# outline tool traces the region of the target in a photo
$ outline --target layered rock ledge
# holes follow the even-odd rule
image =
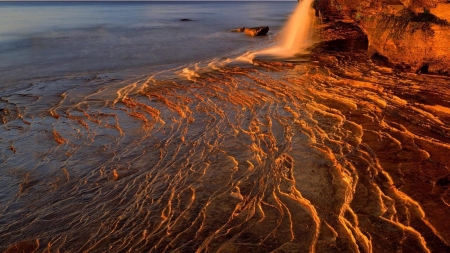
[[[445,0],[428,1],[424,0],[384,0],[380,1],[332,0],[319,0],[315,3],[315,7],[324,18],[325,22],[341,22],[350,23],[359,27],[367,37],[369,44],[369,53],[373,55],[380,55],[386,57],[390,62],[419,73],[427,73],[450,74],[450,3]]]

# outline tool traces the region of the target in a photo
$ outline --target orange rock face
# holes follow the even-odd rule
[[[445,1],[367,1],[362,2],[351,0],[339,0],[333,1],[325,0],[318,3],[316,7],[327,20],[352,20],[367,36],[369,43],[369,53],[376,53],[386,57],[393,63],[403,66],[417,72],[428,72],[446,74],[450,72],[450,29],[450,4]]]

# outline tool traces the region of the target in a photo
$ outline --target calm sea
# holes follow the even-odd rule
[[[266,43],[279,31],[296,5],[297,1],[283,2],[185,2],[0,2],[0,82],[3,87],[14,81],[30,80],[42,77],[53,77],[65,75],[77,75],[82,73],[129,69],[169,64],[178,65],[211,59],[245,51]],[[249,27],[266,25],[270,27],[269,36],[254,38],[228,31],[240,27]],[[189,19],[193,21],[183,22],[179,19]]]

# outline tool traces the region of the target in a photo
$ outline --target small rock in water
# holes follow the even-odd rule
[[[180,19],[180,21],[184,22],[189,21],[194,21],[190,19],[182,18],[184,19]]]
[[[262,27],[245,28],[244,30],[245,34],[249,35],[250,36],[261,36],[266,35],[269,30],[269,27],[267,26],[260,26]]]
[[[240,33],[244,32],[245,28],[246,27],[241,27],[243,28],[239,28],[229,31],[231,32],[235,32]]]

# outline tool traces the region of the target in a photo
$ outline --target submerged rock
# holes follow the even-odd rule
[[[262,36],[266,35],[269,30],[269,27],[267,26],[259,26],[261,27],[245,28],[244,30],[245,34],[249,35],[250,36]]]

